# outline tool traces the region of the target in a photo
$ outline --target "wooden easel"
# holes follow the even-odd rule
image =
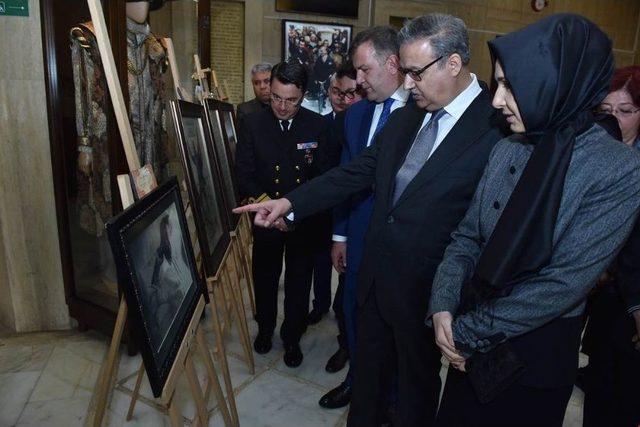
[[[168,60],[169,60],[170,69],[174,84],[175,92],[177,99],[193,102],[192,96],[182,87],[181,82],[174,46],[171,38],[164,37],[162,40],[165,47],[167,51]]]
[[[182,373],[186,374],[196,405],[197,413],[195,420],[195,425],[207,425],[208,421],[207,403],[209,390],[204,396],[197,377],[193,360],[193,351],[197,350],[207,366],[208,379],[207,390],[213,389],[217,399],[226,426],[238,425],[234,402],[235,419],[233,424],[229,412],[218,378],[199,323],[205,304],[201,295],[180,346],[159,400],[160,404],[166,408],[174,427],[183,425],[180,412],[174,399],[176,383]],[[130,171],[140,170],[140,165],[116,69],[100,0],[87,0],[96,33],[96,37],[125,153]],[[108,352],[99,374],[91,401],[85,425],[101,426],[111,393],[119,360],[119,347],[127,316],[127,305],[125,299],[121,297],[113,334]],[[134,199],[127,175],[117,177],[123,206],[128,207],[133,203]],[[136,382],[138,390],[140,380]],[[225,376],[229,376],[227,368]]]
[[[251,222],[247,213],[244,213],[241,217],[236,229],[230,232],[233,261],[238,285],[243,277],[246,283],[250,306],[254,317],[256,316],[255,299],[253,289],[253,281],[251,269],[251,252],[250,248],[251,240]],[[227,99],[220,89],[218,85],[217,77],[215,71],[209,68],[202,70],[199,55],[195,54],[194,57],[195,71],[193,77],[198,79],[199,83],[203,89],[203,92],[201,101],[206,108],[204,99],[217,97],[209,90],[206,73],[211,71],[214,85],[214,90],[216,90],[218,99]]]

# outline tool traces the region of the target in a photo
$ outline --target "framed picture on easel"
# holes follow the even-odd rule
[[[205,289],[198,274],[177,180],[174,177],[108,222],[106,228],[116,265],[119,283],[126,299],[132,323],[132,331],[137,334],[145,368],[155,397],[160,397],[173,363],[197,304]]]
[[[233,108],[231,104],[211,99],[205,99],[205,112],[213,145],[215,149],[224,191],[226,206],[226,213],[231,230],[235,230],[239,222],[240,216],[233,213],[232,209],[240,204],[240,198],[234,172],[234,166],[233,155],[237,138],[235,132],[235,124],[233,114]]]
[[[171,101],[171,108],[177,135],[190,198],[200,247],[206,273],[214,275],[221,263],[225,252],[230,243],[229,230],[223,197],[223,187],[219,178],[215,156],[215,152],[210,141],[204,114],[203,106],[185,101]]]

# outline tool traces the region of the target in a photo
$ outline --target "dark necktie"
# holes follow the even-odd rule
[[[411,181],[415,177],[426,162],[432,150],[436,140],[438,132],[438,121],[446,112],[443,108],[433,112],[429,122],[421,129],[416,138],[395,178],[395,187],[393,197],[393,205],[395,205],[403,192]]]
[[[392,98],[388,98],[388,99],[384,101],[383,106],[382,112],[380,116],[373,136],[375,137],[377,134],[379,132],[386,122],[391,112],[391,107],[393,103],[394,99]]]
[[[280,121],[282,128],[282,132],[286,134],[288,130],[290,124],[288,120],[282,120]]]

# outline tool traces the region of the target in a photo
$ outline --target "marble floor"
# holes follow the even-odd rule
[[[82,426],[85,420],[94,385],[108,346],[108,338],[95,332],[66,331],[18,335],[0,334],[0,426]],[[346,426],[347,409],[326,410],[319,407],[317,401],[326,392],[341,382],[347,369],[333,375],[324,371],[325,362],[337,348],[336,336],[337,328],[334,316],[330,314],[318,324],[310,327],[300,343],[305,357],[302,365],[294,369],[286,367],[282,360],[284,351],[281,342],[274,337],[274,348],[266,355],[255,355],[255,374],[250,374],[242,355],[242,348],[234,327],[226,340],[229,366],[241,425],[290,427],[307,426]],[[143,380],[140,397],[130,422],[125,419],[137,370],[140,365],[140,356],[129,357],[122,349],[115,390],[105,418],[105,426],[169,426],[169,420],[155,403],[147,379]],[[581,426],[583,394],[576,388],[567,409],[564,426]],[[186,424],[190,424],[195,412],[186,381],[179,381],[176,395]],[[209,399],[210,425],[224,425],[213,399]],[[214,338],[208,317],[202,320],[208,340],[214,349]],[[196,360],[198,374],[204,384],[205,372],[202,364]],[[249,326],[253,339],[257,329],[255,322],[249,319]],[[280,305],[284,297],[280,294]]]

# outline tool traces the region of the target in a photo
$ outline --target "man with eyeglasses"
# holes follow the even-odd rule
[[[404,88],[410,91],[415,102],[391,114],[387,123],[375,138],[375,142],[350,163],[330,171],[279,199],[238,209],[256,211],[255,223],[264,226],[280,225],[278,218],[294,213],[294,223],[318,211],[338,203],[357,191],[374,186],[374,207],[365,239],[364,251],[358,277],[357,360],[348,426],[380,426],[391,367],[395,365],[398,381],[398,403],[393,425],[410,426],[434,426],[440,388],[441,354],[434,341],[434,331],[425,325],[433,277],[454,230],[466,212],[493,147],[503,136],[492,123],[494,113],[488,91],[482,88],[468,68],[470,58],[468,32],[463,21],[450,15],[436,13],[414,18],[399,31],[400,56],[398,69],[404,76]],[[361,74],[366,72],[353,58]]]
[[[326,139],[326,125],[321,115],[300,107],[307,87],[308,77],[304,66],[295,61],[274,65],[271,75],[270,109],[253,113],[240,129],[236,155],[236,172],[241,196],[259,201],[278,198],[317,176],[327,168],[325,149]],[[294,367],[301,365],[303,357],[299,344],[300,338],[306,330],[314,252],[318,237],[318,215],[299,221],[295,230],[286,233],[273,229],[253,228],[253,257],[252,262],[256,304],[258,331],[253,347],[258,354],[265,354],[272,349],[272,336],[276,326],[278,303],[278,286],[282,268],[283,254],[285,263],[284,292],[284,319],[280,329],[280,334],[285,348],[284,361],[287,366]]]

